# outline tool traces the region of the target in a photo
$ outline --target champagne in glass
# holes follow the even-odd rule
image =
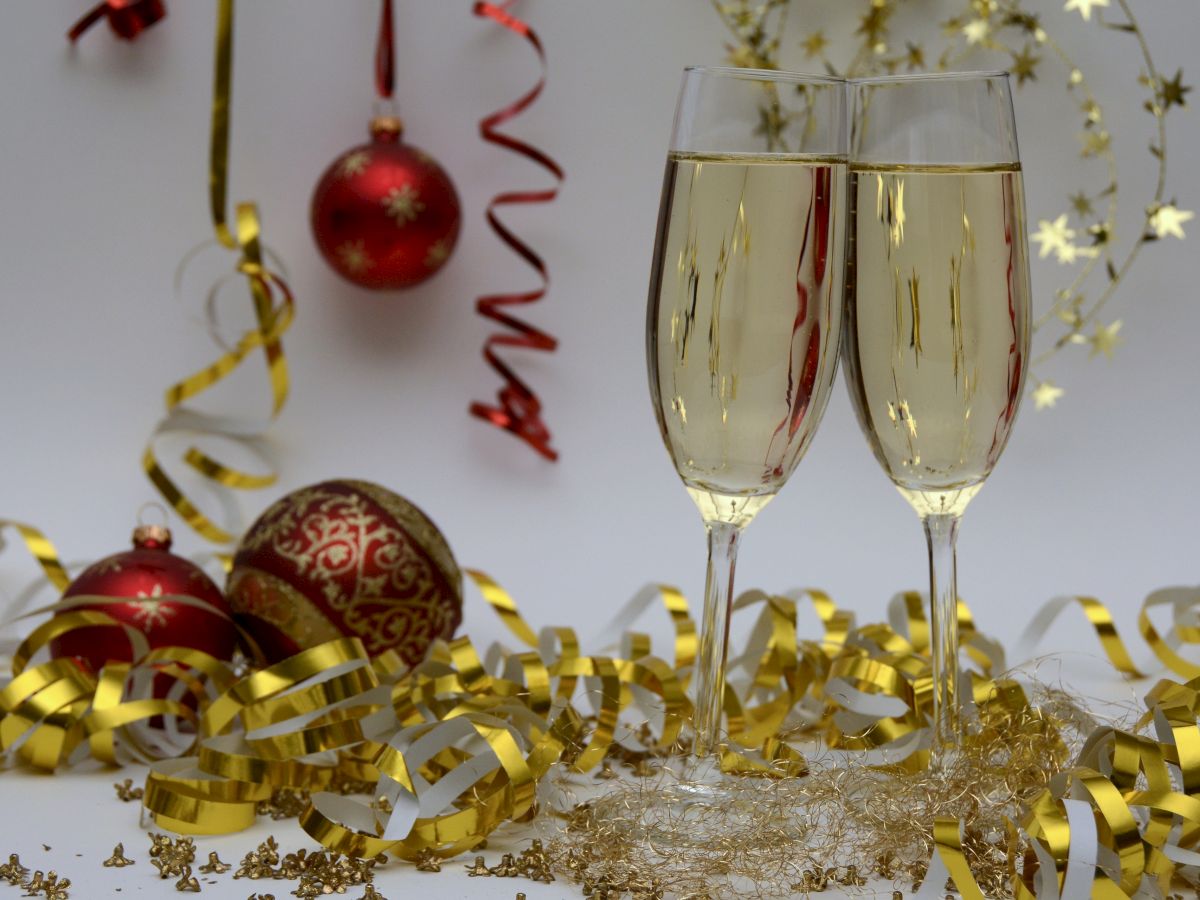
[[[845,343],[847,380],[858,419],[881,466],[923,520],[930,548],[935,749],[955,744],[960,728],[957,700],[957,608],[955,544],[959,518],[994,467],[1009,438],[1022,393],[1030,340],[1030,296],[1022,179],[1006,75],[971,73],[965,74],[870,80],[856,83],[855,139],[849,188],[850,236],[847,257],[847,317]]]
[[[685,74],[673,145],[668,158],[649,299],[647,341],[651,397],[665,445],[709,532],[709,561],[697,686],[694,755],[709,756],[719,743],[727,635],[736,552],[741,531],[780,490],[808,446],[825,407],[836,368],[840,336],[845,223],[844,83],[835,80],[731,69],[689,69]],[[763,108],[793,99],[800,104],[791,152],[787,135],[755,132]]]

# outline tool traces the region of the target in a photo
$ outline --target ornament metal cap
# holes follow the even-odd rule
[[[371,136],[374,140],[388,142],[399,142],[403,133],[403,122],[397,115],[378,115],[372,118],[369,128]]]
[[[150,524],[140,524],[133,531],[132,540],[134,547],[139,548],[169,550],[172,542],[172,536],[170,531],[166,526]]]

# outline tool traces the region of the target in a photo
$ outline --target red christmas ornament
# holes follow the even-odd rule
[[[315,240],[326,261],[342,276],[361,287],[387,290],[410,287],[423,282],[442,267],[456,244],[461,216],[458,196],[448,174],[426,153],[402,142],[400,119],[384,115],[371,121],[371,142],[351,149],[334,161],[318,183],[312,199],[311,220]]]
[[[368,482],[342,480],[325,482],[293,492],[273,504],[248,530],[237,552],[227,586],[230,604],[241,626],[253,637],[268,664],[323,642],[347,636],[359,637],[372,656],[394,648],[409,665],[421,662],[434,638],[450,639],[461,621],[462,576],[444,536],[422,511],[395,493]]]
[[[76,608],[97,610],[144,632],[151,648],[177,646],[200,650],[225,661],[231,659],[237,644],[237,633],[228,604],[216,584],[195,564],[170,552],[171,534],[162,526],[140,526],[133,532],[133,549],[107,557],[89,567],[68,586],[63,599],[86,596],[124,598],[122,602],[88,603]],[[74,630],[51,642],[52,657],[76,656],[98,671],[107,661],[130,661],[131,649],[123,629],[99,626]],[[185,597],[194,602],[182,602],[171,595]]]

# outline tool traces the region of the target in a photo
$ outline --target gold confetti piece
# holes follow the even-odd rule
[[[0,865],[0,877],[13,885],[17,885],[21,884],[29,873],[29,869],[23,866],[17,854],[10,854],[7,863]]]
[[[208,861],[199,867],[199,871],[206,874],[222,874],[230,870],[231,865],[221,861],[216,851],[210,851],[208,855]]]
[[[103,867],[120,868],[135,864],[135,861],[125,857],[124,852],[123,843],[118,843],[115,847],[111,856],[102,863]]]
[[[520,868],[518,867],[512,854],[507,853],[502,855],[500,863],[496,866],[488,869],[489,874],[496,877],[516,877],[522,874]]]
[[[483,856],[477,856],[474,860],[473,864],[466,866],[468,877],[479,877],[490,876],[494,873],[487,867]]]
[[[1159,239],[1172,236],[1182,240],[1186,237],[1182,225],[1196,217],[1193,211],[1179,210],[1172,202],[1153,209],[1149,216],[1149,223],[1155,234]]]
[[[176,890],[180,892],[200,892],[201,889],[197,878],[193,876],[191,867],[186,865],[182,867],[179,879],[174,885]]]
[[[115,783],[113,786],[119,799],[124,802],[129,802],[142,799],[144,795],[144,790],[140,787],[133,787],[133,783],[132,779],[125,779],[120,783]]]
[[[428,850],[423,850],[418,853],[414,859],[414,862],[417,870],[423,872],[441,872],[441,860],[435,854]]]

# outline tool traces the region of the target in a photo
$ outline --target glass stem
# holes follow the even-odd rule
[[[693,755],[697,757],[713,756],[720,743],[726,660],[736,558],[742,528],[726,522],[706,522],[708,541],[708,559],[704,607],[698,665],[698,676],[695,705]]]
[[[935,762],[943,751],[958,744],[961,728],[959,703],[958,634],[956,568],[956,542],[960,517],[953,514],[930,514],[922,519],[927,540],[930,570],[931,626],[930,634],[933,688],[933,730],[932,755]]]

